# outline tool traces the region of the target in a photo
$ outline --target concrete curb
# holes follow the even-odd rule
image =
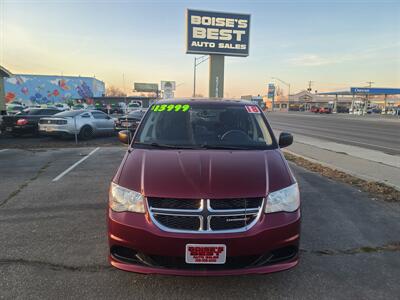
[[[322,166],[346,173],[353,176],[364,180],[376,182],[387,185],[388,186],[394,188],[399,191],[400,191],[400,186],[395,185],[384,181],[378,180],[376,178],[357,173],[347,169],[341,168],[331,164],[323,162],[317,160],[294,152],[286,149],[283,149],[282,151],[290,154],[304,159],[309,161],[313,163],[319,164]]]

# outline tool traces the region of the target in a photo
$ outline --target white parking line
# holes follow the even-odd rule
[[[98,150],[101,148],[99,147],[98,147],[93,150],[86,156],[81,159],[72,165],[67,169],[61,173],[56,177],[51,181],[54,182],[55,182],[59,180],[64,176],[74,169],[77,166],[88,158]]]
[[[0,153],[7,151],[9,149],[2,149],[1,148]]]

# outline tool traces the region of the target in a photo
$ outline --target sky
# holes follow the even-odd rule
[[[195,55],[185,53],[185,13],[187,8],[251,14],[250,43],[250,55],[246,57],[225,57],[225,97],[239,97],[243,95],[266,95],[268,82],[275,82],[287,92],[286,86],[273,79],[277,77],[291,85],[291,93],[306,89],[312,80],[312,89],[320,92],[347,88],[351,86],[365,86],[369,80],[377,87],[400,87],[400,1],[347,1],[343,0],[273,1],[220,1],[216,0],[186,1],[84,0],[0,0],[0,64],[13,73],[34,74],[94,76],[105,82],[107,86],[115,86],[130,93],[134,82],[159,82],[163,80],[174,80],[177,84],[176,97],[191,96],[193,88],[193,63]],[[198,66],[196,86],[197,93],[208,96],[208,61]]]

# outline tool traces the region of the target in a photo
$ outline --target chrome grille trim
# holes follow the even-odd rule
[[[156,215],[178,216],[190,217],[197,218],[195,217],[199,218],[200,225],[199,230],[199,231],[203,230],[203,218],[204,217],[195,215],[179,214],[173,214],[173,215],[165,213],[153,213],[155,214],[150,214],[151,216],[152,221],[161,229],[166,231],[175,232],[189,232],[193,230],[184,231],[180,231],[182,230],[175,229],[165,226],[158,222],[155,218]],[[195,232],[199,232],[197,231],[192,231]]]
[[[242,216],[244,217],[257,215],[254,213],[247,214],[249,213],[246,214],[236,215],[227,214],[221,215],[208,216],[207,219],[207,227],[209,230],[210,231],[215,233],[228,232],[243,232],[241,231],[237,231],[235,230],[240,230],[241,228],[245,228],[247,229],[242,231],[245,231],[251,228],[257,222],[258,218],[258,216],[256,216],[255,220],[254,220],[246,226],[238,228],[227,230],[213,230],[211,227],[211,219],[214,217],[233,217]]]
[[[261,198],[261,205],[257,208],[241,209],[212,209],[209,201],[218,201],[218,199],[201,199],[201,203],[200,208],[195,210],[191,209],[179,209],[163,208],[151,207],[148,200],[146,199],[147,208],[152,222],[160,229],[167,232],[180,233],[212,234],[227,233],[238,233],[247,231],[257,223],[263,211],[265,198]],[[156,219],[155,215],[166,215],[180,217],[178,216],[189,217],[196,217],[200,218],[200,226],[199,230],[188,230],[171,228],[162,224]],[[243,218],[251,217],[255,216],[254,220],[244,226],[239,228],[219,230],[211,230],[211,219],[214,217],[238,217],[243,215]]]
[[[209,212],[222,213],[239,213],[243,214],[244,209],[213,209],[210,204],[210,199],[207,199],[207,208]],[[259,210],[259,208],[249,208],[245,210],[247,211],[245,212],[249,213],[254,212],[258,212]],[[218,201],[217,199],[216,201]]]

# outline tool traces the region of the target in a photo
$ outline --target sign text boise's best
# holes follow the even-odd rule
[[[187,14],[187,53],[200,54],[216,54],[238,56],[249,56],[249,41],[250,15],[246,14],[240,14],[204,11],[192,10],[188,9]]]

